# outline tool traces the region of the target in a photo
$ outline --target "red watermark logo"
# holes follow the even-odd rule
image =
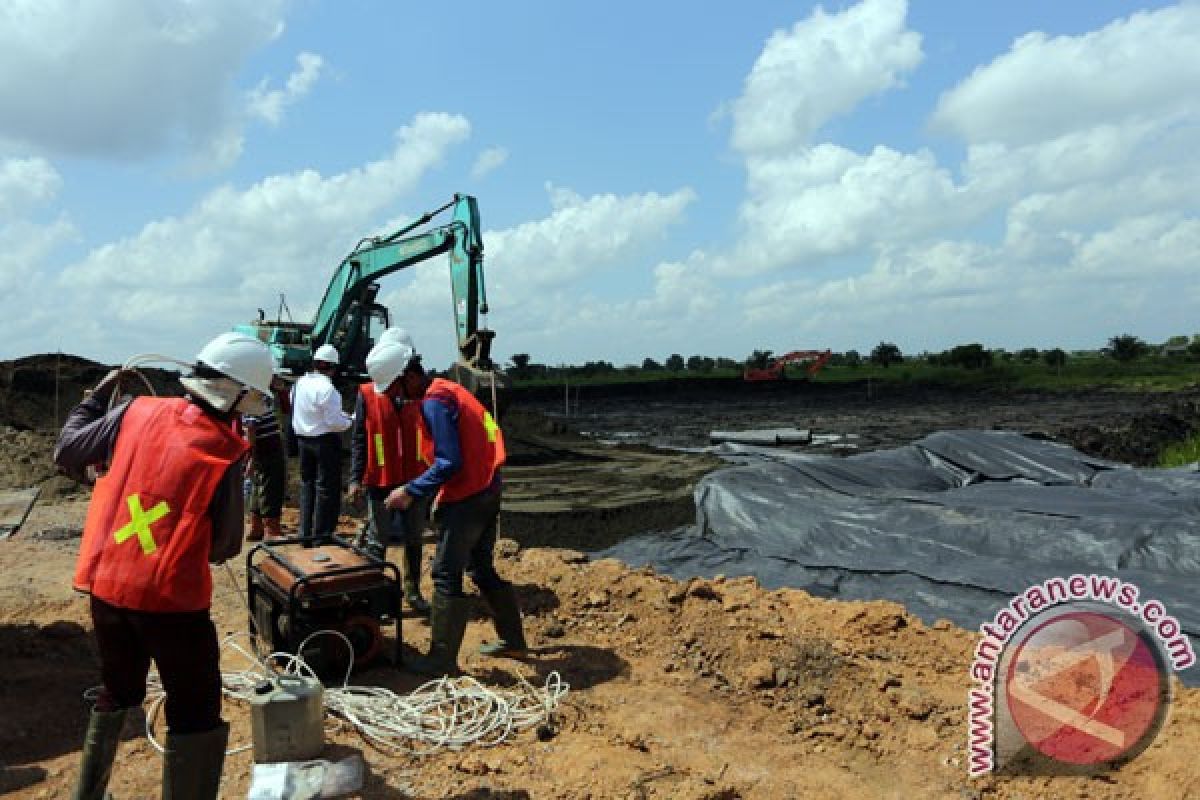
[[[976,684],[969,692],[968,770],[973,777],[993,771],[1045,774],[1093,773],[1111,769],[1130,760],[1149,746],[1165,722],[1171,699],[1170,672],[1187,668],[1196,661],[1192,645],[1178,623],[1157,600],[1139,604],[1137,587],[1106,576],[1073,576],[1065,579],[1055,578],[1025,590],[979,630],[984,634],[975,651],[971,674]]]

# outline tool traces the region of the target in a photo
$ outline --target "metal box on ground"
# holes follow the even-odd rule
[[[258,764],[285,761],[302,761],[317,758],[324,748],[323,709],[323,688],[318,680],[300,675],[281,675],[258,686],[250,699],[254,758]]]
[[[352,667],[363,668],[377,659],[383,649],[382,623],[395,623],[394,662],[401,644],[401,582],[398,567],[388,562],[378,562],[351,545],[335,538],[310,548],[298,539],[273,540],[256,545],[247,553],[247,588],[251,627],[273,650],[299,654],[324,681],[342,682],[352,659],[341,637],[311,634],[327,629],[346,635],[353,648]]]

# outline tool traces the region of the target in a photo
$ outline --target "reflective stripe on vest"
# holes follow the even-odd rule
[[[408,401],[400,408],[401,452],[402,465],[401,472],[402,482],[409,482],[424,473],[433,464],[433,440],[427,433],[426,425],[420,406],[420,401]]]
[[[440,399],[457,406],[459,443],[463,461],[462,468],[442,486],[438,502],[442,504],[459,501],[485,490],[493,483],[497,469],[504,463],[506,455],[502,431],[490,414],[474,396],[459,384],[443,379],[437,378],[430,382],[425,399]]]
[[[365,468],[361,478],[363,485],[379,488],[396,486],[403,483],[402,447],[399,415],[391,398],[376,392],[373,383],[368,382],[360,385],[360,398],[366,414],[364,422],[366,435],[369,442]]]
[[[427,467],[432,465],[433,461],[432,455],[425,452],[427,439],[424,434],[424,426],[422,420],[422,425],[416,431],[417,459]],[[430,453],[433,451],[430,448]]]
[[[212,584],[208,561],[212,543],[211,501],[221,480],[247,447],[227,424],[220,422],[183,398],[141,398],[134,399],[121,419],[110,469],[96,484],[89,507],[74,578],[74,586],[114,606],[139,610],[168,612],[204,610],[211,604]]]

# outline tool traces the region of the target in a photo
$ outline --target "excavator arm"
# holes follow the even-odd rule
[[[338,267],[329,282],[312,324],[262,319],[234,327],[269,344],[278,367],[298,375],[310,368],[314,351],[326,343],[337,347],[341,360],[337,382],[344,386],[366,379],[365,358],[373,343],[373,330],[390,324],[387,309],[375,301],[383,277],[437,256],[448,254],[459,360],[448,369],[447,375],[477,395],[495,414],[505,403],[511,380],[491,362],[490,353],[494,332],[481,326],[480,316],[488,313],[483,264],[483,248],[478,207],[474,197],[457,193],[448,203],[389,235],[362,239]],[[450,222],[418,233],[414,232],[448,209],[452,211]]]
[[[450,203],[434,211],[426,213],[409,225],[389,235],[362,240],[337,268],[318,308],[311,332],[311,346],[313,350],[328,342],[338,348],[357,349],[364,326],[364,316],[371,312],[378,287],[377,281],[390,274],[442,254],[449,255],[452,296],[458,346],[464,360],[478,368],[491,369],[490,344],[494,333],[479,328],[479,316],[488,311],[484,279],[483,250],[477,202],[473,196],[457,194]],[[453,208],[451,222],[416,235],[404,235],[429,222],[435,215]],[[359,356],[366,356],[363,348],[361,353],[346,353],[345,365],[352,371],[362,370]]]

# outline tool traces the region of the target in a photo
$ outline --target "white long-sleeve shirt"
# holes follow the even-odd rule
[[[320,373],[310,372],[301,377],[293,387],[292,398],[293,402],[292,425],[295,435],[308,437],[341,432],[349,428],[353,418],[342,410],[341,397],[328,377]]]

